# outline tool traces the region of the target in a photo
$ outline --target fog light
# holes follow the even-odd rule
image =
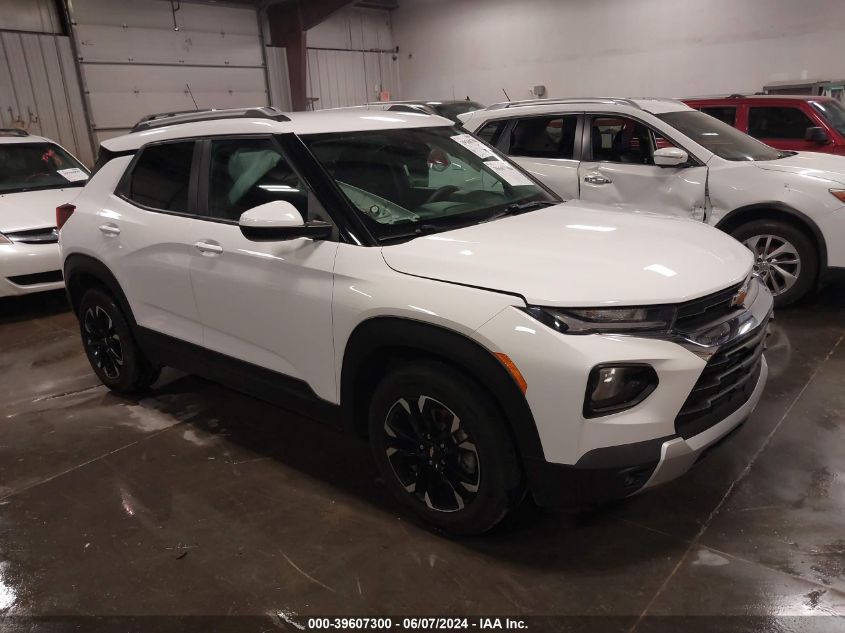
[[[658,385],[658,377],[653,367],[645,364],[630,364],[628,365],[600,365],[593,368],[589,376],[584,404],[584,418],[593,418],[630,409],[643,401]]]

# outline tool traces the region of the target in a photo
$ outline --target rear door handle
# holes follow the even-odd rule
[[[594,175],[592,176],[586,176],[583,181],[590,184],[598,185],[611,184],[612,180],[600,175]]]
[[[211,255],[217,255],[222,254],[224,250],[222,246],[216,243],[203,241],[197,241],[194,245],[201,253]]]
[[[121,231],[117,225],[113,223],[106,223],[98,227],[100,232],[107,236],[116,236],[120,235]]]

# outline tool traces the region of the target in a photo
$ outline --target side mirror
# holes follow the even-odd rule
[[[821,127],[808,127],[805,132],[804,139],[809,142],[820,144],[824,144],[829,141],[829,137],[826,131]]]
[[[248,240],[258,242],[281,241],[305,237],[315,239],[324,239],[330,237],[333,227],[330,223],[319,221],[305,222],[299,212],[290,202],[277,200],[250,209],[242,214],[239,220],[239,226],[242,233]]]
[[[687,152],[678,148],[673,147],[659,148],[654,152],[653,157],[655,165],[662,167],[678,167],[688,162],[689,156]]]

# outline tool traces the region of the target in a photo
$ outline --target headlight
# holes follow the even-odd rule
[[[0,234],[0,245],[8,244],[12,244],[13,243],[11,240],[1,233]]]
[[[595,308],[563,309],[532,306],[524,310],[535,318],[557,331],[572,334],[583,334],[650,331],[664,331],[670,329],[674,320],[676,309],[671,306],[620,308]]]

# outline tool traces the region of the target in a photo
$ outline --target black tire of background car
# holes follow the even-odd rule
[[[370,443],[377,466],[384,481],[396,499],[430,526],[455,535],[476,535],[489,531],[523,500],[525,493],[524,479],[516,452],[501,413],[481,386],[444,363],[429,361],[411,363],[388,374],[377,387],[371,401],[368,424]],[[414,398],[424,394],[444,404],[460,418],[462,428],[469,434],[477,450],[481,476],[476,496],[462,509],[450,513],[430,509],[413,494],[406,490],[395,473],[387,457],[384,425],[391,407],[401,398]]]
[[[123,314],[114,300],[106,291],[96,288],[87,291],[80,302],[79,315],[80,330],[85,351],[94,372],[105,386],[118,393],[134,393],[147,389],[160,376],[160,368],[153,366],[144,356],[133,336],[130,328]],[[90,310],[94,310],[98,308],[104,311],[112,321],[115,332],[119,336],[122,354],[122,363],[117,377],[109,377],[102,367],[98,367],[93,350],[87,342],[87,334],[85,326],[85,315]]]

